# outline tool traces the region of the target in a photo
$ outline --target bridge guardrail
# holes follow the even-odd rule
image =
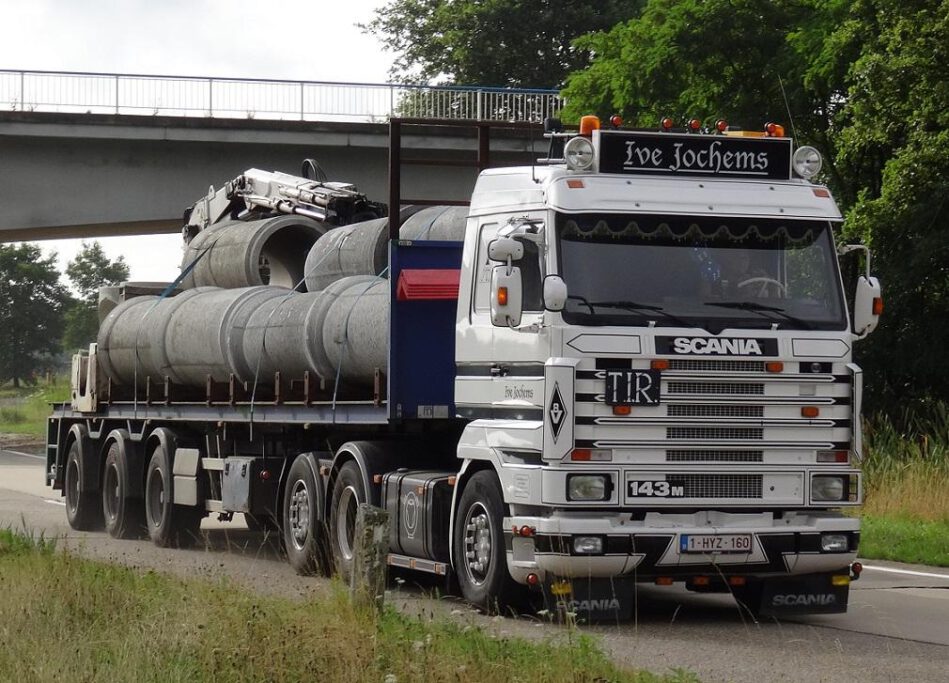
[[[299,81],[73,72],[0,70],[0,107],[8,110],[81,113],[310,121],[383,121],[392,116],[499,121],[542,121],[545,117],[557,115],[564,103],[558,92],[553,90],[307,81]]]

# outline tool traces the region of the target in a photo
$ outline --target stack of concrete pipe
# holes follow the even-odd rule
[[[389,286],[386,276],[388,219],[378,219],[327,230],[322,224],[292,215],[259,221],[226,223],[198,234],[186,248],[185,266],[206,251],[182,282],[183,291],[172,297],[136,296],[111,307],[99,329],[99,365],[115,384],[124,385],[167,377],[176,384],[203,387],[208,376],[222,383],[232,375],[241,382],[269,384],[278,370],[286,378],[299,378],[306,371],[332,382],[371,384],[376,368],[386,367],[389,312]],[[463,240],[467,208],[438,206],[415,212],[403,211],[400,238],[406,240]],[[269,283],[261,261],[269,266]]]

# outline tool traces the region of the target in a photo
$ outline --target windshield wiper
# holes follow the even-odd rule
[[[690,328],[700,327],[699,325],[691,323],[671,313],[666,312],[663,307],[655,305],[647,304],[626,300],[620,300],[616,301],[597,301],[591,302],[583,301],[589,306],[594,307],[598,306],[622,309],[633,312],[638,311],[646,311],[655,312],[676,323],[683,327]]]
[[[731,309],[744,310],[758,313],[767,318],[766,313],[774,313],[806,330],[813,329],[813,325],[807,321],[787,313],[784,308],[748,301],[731,301],[729,302],[704,302],[704,305]]]

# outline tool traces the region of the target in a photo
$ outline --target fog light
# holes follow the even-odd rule
[[[835,533],[825,533],[821,535],[821,552],[832,553],[847,552],[849,549],[849,540],[847,534]]]
[[[849,575],[833,575],[831,581],[833,586],[847,586],[850,584],[851,580]]]
[[[575,536],[573,540],[573,549],[576,554],[585,555],[595,555],[602,554],[603,550],[603,538],[596,536]]]
[[[601,475],[574,474],[567,477],[567,498],[571,501],[600,501],[607,500],[610,496],[609,475]]]
[[[843,476],[828,476],[814,476],[811,481],[811,499],[814,501],[840,501],[844,499],[846,488]]]

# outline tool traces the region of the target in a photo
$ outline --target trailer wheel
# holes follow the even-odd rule
[[[348,461],[340,468],[334,485],[331,503],[329,524],[332,550],[337,570],[344,581],[350,582],[355,551],[355,527],[359,504],[366,502],[367,498],[360,471],[355,461]]]
[[[314,465],[307,460],[308,456],[302,455],[296,458],[291,466],[286,483],[282,509],[284,544],[289,562],[296,572],[303,575],[328,574],[329,570],[326,529],[322,515],[322,497],[318,488],[320,484],[315,475]]]
[[[200,524],[205,514],[202,509],[174,504],[172,464],[170,455],[163,443],[157,443],[152,453],[147,467],[145,479],[145,515],[149,534],[154,544],[160,547],[189,547],[200,539]]]
[[[464,598],[476,606],[489,611],[500,611],[512,604],[517,586],[508,573],[502,524],[504,507],[500,484],[495,472],[484,470],[474,474],[467,483],[461,495],[454,530],[454,560],[458,582]]]
[[[88,491],[83,482],[83,454],[78,440],[72,440],[67,456],[64,486],[67,520],[72,529],[84,531],[101,529],[103,525],[102,505],[95,491]]]
[[[102,495],[102,507],[106,531],[114,538],[123,539],[138,538],[144,535],[146,530],[142,503],[141,499],[132,496],[132,485],[128,455],[123,445],[114,440],[109,447],[104,464],[101,489]]]

